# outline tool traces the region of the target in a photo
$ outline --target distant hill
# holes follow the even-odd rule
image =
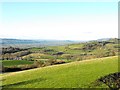
[[[31,40],[17,39],[13,39],[1,38],[0,41],[1,41],[0,44],[2,44],[3,47],[13,46],[18,47],[18,46],[23,47],[31,47],[44,46],[50,46],[63,45],[67,44],[78,43],[78,41],[66,40]]]
[[[98,41],[106,41],[112,39],[110,38],[101,38],[103,39],[98,39]]]
[[[81,41],[67,40],[31,40],[17,39],[12,39],[4,38],[0,38],[0,45],[1,43],[3,47],[10,47],[8,46],[19,47],[23,48],[30,47],[36,47],[51,46],[57,46],[61,45],[72,44],[84,42],[89,42],[87,41]],[[94,41],[111,41],[109,42],[114,41],[112,42],[116,41],[116,43],[118,39],[116,38],[101,38],[103,39],[93,40],[90,41]]]

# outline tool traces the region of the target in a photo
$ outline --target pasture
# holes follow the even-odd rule
[[[113,73],[118,71],[118,56],[113,56],[111,57],[99,58],[87,60],[81,61],[77,61],[65,64],[58,65],[54,65],[40,68],[29,70],[22,71],[18,72],[8,73],[0,75],[1,78],[3,82],[2,83],[3,88],[90,88],[88,87],[104,88],[102,87],[106,88],[107,86],[103,84],[99,86],[92,86],[91,83],[92,83],[96,80],[102,76],[104,76],[108,74]]]
[[[0,63],[2,63],[4,66],[5,67],[15,66],[20,65],[33,64],[34,62],[33,61],[21,60],[4,60],[0,61]]]

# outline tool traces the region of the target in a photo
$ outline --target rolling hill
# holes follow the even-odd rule
[[[0,38],[0,42],[1,40],[0,45],[1,43],[3,47],[13,46],[14,47],[25,47],[23,48],[30,47],[40,47],[43,46],[41,47],[46,46],[52,46],[63,45],[67,44],[78,43],[78,41],[66,40],[29,40],[25,39],[27,40],[21,39],[14,39]]]
[[[113,56],[111,57],[99,58],[87,60],[81,61],[77,61],[70,63],[59,65],[48,66],[46,67],[34,69],[17,72],[3,74],[1,75],[0,76],[3,82],[2,83],[2,87],[5,88],[88,88],[92,87],[101,88],[106,88],[108,87],[104,84],[99,85],[101,86],[93,86],[91,83],[95,82],[97,79],[103,76],[107,75],[111,73],[118,72],[118,56]]]

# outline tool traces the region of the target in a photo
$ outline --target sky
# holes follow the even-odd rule
[[[116,2],[2,2],[0,4],[2,12],[1,21],[3,22],[0,22],[1,27],[0,38],[7,38],[26,39],[46,39],[65,40],[93,40],[103,38],[117,38],[118,36],[118,3]]]

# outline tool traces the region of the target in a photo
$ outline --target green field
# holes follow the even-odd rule
[[[39,68],[30,70],[22,71],[18,72],[8,73],[1,75],[0,77],[2,77],[2,86],[6,88],[87,88],[92,85],[90,84],[93,82],[97,79],[108,74],[113,73],[118,71],[118,57],[116,56],[112,56],[114,57],[99,58],[90,60],[78,61],[77,61],[70,63],[60,65],[56,65]],[[107,87],[106,85],[102,85],[100,86],[95,86],[98,87]]]
[[[15,66],[20,65],[33,64],[33,61],[20,60],[4,60],[0,61],[1,62],[3,62],[1,63],[5,66],[3,67]]]

